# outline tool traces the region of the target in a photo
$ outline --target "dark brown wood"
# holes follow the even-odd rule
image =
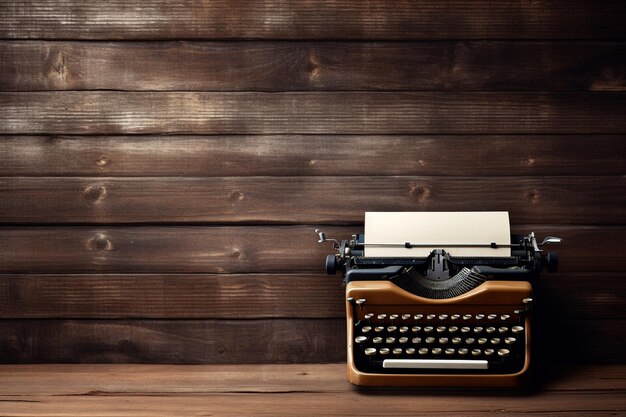
[[[322,274],[289,274],[210,275],[206,274],[190,275],[0,275],[0,318],[223,318],[237,319],[254,318],[335,318],[344,317],[344,291],[341,277]]]
[[[487,133],[626,133],[626,95],[618,93],[518,93],[356,92],[251,93],[147,92],[65,92],[0,93],[0,133],[14,134],[43,133],[101,134],[180,133],[215,134],[330,133],[334,134]]]
[[[599,2],[580,0],[564,2],[545,0],[533,2],[516,1],[510,2],[475,1],[470,4],[461,0],[431,2],[426,0],[394,2],[333,1],[301,1],[276,4],[276,1],[220,1],[202,2],[191,0],[172,2],[165,0],[154,1],[149,4],[139,1],[110,1],[103,4],[86,3],[77,0],[61,2],[50,0],[36,0],[22,1],[11,0],[3,3],[1,12],[0,38],[102,39],[193,39],[218,38],[311,39],[452,39],[460,38],[489,39],[581,39],[625,38],[623,15],[626,11],[624,3],[616,0]]]
[[[497,175],[622,175],[626,170],[626,164],[622,155],[626,154],[626,135],[558,135],[496,136],[490,135],[416,136],[281,135],[274,136],[0,136],[0,176],[234,176],[269,175],[273,176],[378,175],[492,176]]]
[[[581,224],[618,224],[626,221],[626,177],[467,177],[369,177],[285,177],[149,178],[0,178],[0,220],[5,223],[68,223],[210,222],[214,223],[239,222],[295,224],[308,223],[362,223],[364,211],[424,211],[509,210],[512,221],[519,223]]]
[[[341,318],[345,316],[341,277],[319,274],[278,274],[218,275],[199,274],[171,275],[121,274],[107,275],[0,275],[0,319],[29,318],[150,318],[162,319],[173,318]],[[562,273],[558,274],[544,274],[535,286],[535,299],[550,306],[549,316],[557,318],[626,319],[626,292],[622,284],[626,278],[623,273],[584,274]]]
[[[118,320],[95,321],[91,320],[24,320],[0,321],[0,363],[31,363],[52,362],[75,363],[295,363],[318,363],[342,361],[345,356],[345,319],[284,319],[280,320]]]
[[[317,244],[313,226],[248,226],[224,227],[176,226],[104,227],[2,227],[0,231],[0,273],[81,273],[95,272],[118,273],[233,273],[256,272],[325,273],[324,258],[333,251],[330,246]],[[540,237],[551,235],[564,238],[564,243],[557,248],[560,258],[560,271],[564,273],[598,273],[623,271],[623,255],[626,244],[624,226],[582,226],[514,225],[512,231],[516,233],[528,233],[533,230]],[[362,224],[344,227],[322,227],[329,237],[349,239],[352,234],[363,230]]]
[[[33,320],[0,321],[0,363],[186,363],[319,363],[345,360],[345,319],[221,320]],[[555,320],[548,315],[543,317],[542,326],[547,327],[536,335],[542,354],[549,360],[573,360],[577,363],[600,362],[606,363],[623,361],[623,341],[626,336],[625,320]]]
[[[292,91],[305,90],[407,90],[464,91],[569,90],[626,91],[626,44],[622,42],[459,42],[386,43],[220,42],[177,42],[135,43],[2,41],[0,48],[0,90],[8,91],[109,89],[116,90]]]

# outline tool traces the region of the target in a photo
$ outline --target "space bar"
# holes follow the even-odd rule
[[[383,361],[383,368],[408,369],[488,369],[488,361],[484,360],[452,360],[418,359],[387,359]]]

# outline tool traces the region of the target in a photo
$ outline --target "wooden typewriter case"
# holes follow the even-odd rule
[[[467,293],[448,299],[430,299],[421,297],[408,292],[389,281],[377,280],[373,281],[355,281],[347,283],[346,292],[346,303],[347,325],[347,364],[348,378],[351,383],[361,386],[374,386],[483,387],[513,388],[524,385],[527,379],[530,361],[531,312],[522,301],[532,296],[532,288],[530,283],[525,281],[487,281]],[[522,346],[524,350],[523,362],[518,371],[501,374],[484,373],[476,374],[459,372],[397,373],[370,373],[359,370],[355,362],[355,323],[363,319],[366,313],[402,314],[419,312],[423,314],[474,314],[483,313],[510,314],[515,310],[524,311],[523,315],[518,317],[524,328]],[[366,300],[362,305],[356,305],[353,300]]]

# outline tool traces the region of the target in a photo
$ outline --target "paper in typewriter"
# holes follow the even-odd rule
[[[511,249],[507,247],[490,248],[476,247],[446,247],[450,244],[490,244],[494,241],[498,244],[510,244],[510,228],[508,212],[365,212],[365,257],[426,257],[435,249],[444,249],[452,256],[506,257],[511,255]],[[407,248],[403,246],[406,241],[415,244],[435,244],[428,247]],[[367,246],[372,243],[399,244],[398,246]]]

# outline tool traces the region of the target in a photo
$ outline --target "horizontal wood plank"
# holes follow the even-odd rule
[[[333,251],[330,246],[317,244],[314,226],[228,226],[220,227],[178,226],[102,227],[0,227],[0,273],[87,273],[91,272],[112,273],[237,273],[258,272],[325,273],[324,258]],[[601,273],[623,271],[623,255],[626,244],[624,226],[581,226],[513,225],[512,232],[526,234],[533,230],[540,238],[549,235],[563,237],[564,243],[555,249],[559,254],[561,272]],[[329,238],[349,239],[352,234],[363,231],[362,224],[345,227],[322,227]]]
[[[490,135],[412,136],[286,135],[273,136],[0,136],[0,176],[239,176],[267,175],[271,176],[382,175],[490,176],[541,175],[623,175],[626,171],[626,163],[622,155],[626,154],[626,135],[558,135],[496,136]]]
[[[436,177],[345,177],[296,177],[136,178],[42,178],[24,177],[0,178],[0,220],[5,223],[86,223],[195,222],[228,223],[241,222],[294,224],[309,223],[362,223],[363,211],[424,211],[509,210],[512,219],[518,223],[587,224],[618,224],[626,222],[626,177],[470,177],[466,178]]]
[[[344,318],[343,288],[340,277],[317,274],[282,274],[212,275],[208,274],[176,275],[117,274],[113,275],[0,275],[0,319],[29,318],[155,318],[159,319],[178,318],[220,318],[235,319],[258,318]],[[544,274],[535,286],[535,300],[550,306],[549,315],[556,318],[626,319],[626,290],[622,284],[626,278],[625,274],[591,274],[561,273],[557,274]]]
[[[3,2],[0,38],[105,39],[199,39],[218,38],[311,39],[452,39],[458,38],[493,39],[573,39],[587,39],[626,38],[623,19],[626,8],[623,2],[615,0],[597,2],[586,0],[563,2],[547,0],[532,2],[519,1],[497,2],[482,0],[469,3],[459,0],[431,2],[426,0],[394,2],[337,1],[333,0],[319,1],[277,2],[272,0],[231,2],[226,0],[206,2],[187,0],[173,2],[165,0],[154,1],[149,4],[139,1],[111,1],[101,4],[86,3],[76,0],[61,2],[50,0],[8,1]]]
[[[13,134],[167,134],[182,133],[205,134],[245,134],[330,133],[334,134],[497,133],[509,134],[536,133],[626,133],[626,95],[619,93],[522,93],[353,92],[247,93],[151,92],[64,92],[0,93],[0,133]]]
[[[118,395],[150,395],[171,396],[204,394],[203,398],[212,398],[216,393],[245,394],[260,393],[267,394],[288,392],[293,393],[332,392],[357,393],[346,380],[344,363],[327,364],[197,365],[81,364],[71,364],[4,365],[0,366],[0,399],[9,396],[98,396],[114,397]],[[543,370],[542,392],[560,392],[564,394],[595,390],[626,391],[626,365],[578,365],[564,365],[551,366]],[[492,391],[484,393],[496,401],[498,395]],[[462,392],[448,391],[452,395],[462,395]],[[472,392],[467,398],[479,396],[477,392]],[[533,397],[522,397],[522,401],[531,401]],[[406,393],[414,390],[394,390],[390,393],[402,391]],[[422,389],[420,399],[428,393]],[[378,398],[386,391],[380,390]]]
[[[179,363],[183,364],[202,363],[317,363],[345,361],[345,319],[285,319],[281,320],[22,320],[0,321],[0,363]],[[599,362],[619,362],[623,360],[623,341],[626,336],[625,320],[555,320],[545,315],[542,325],[548,328],[538,330],[536,337],[538,343],[537,360],[574,361],[578,363]]]
[[[121,42],[115,43],[81,42],[4,41],[0,45],[0,91],[58,90],[153,90],[245,91],[366,90],[463,91],[569,90],[626,91],[626,44],[621,42],[477,42],[367,43],[312,42]]]

